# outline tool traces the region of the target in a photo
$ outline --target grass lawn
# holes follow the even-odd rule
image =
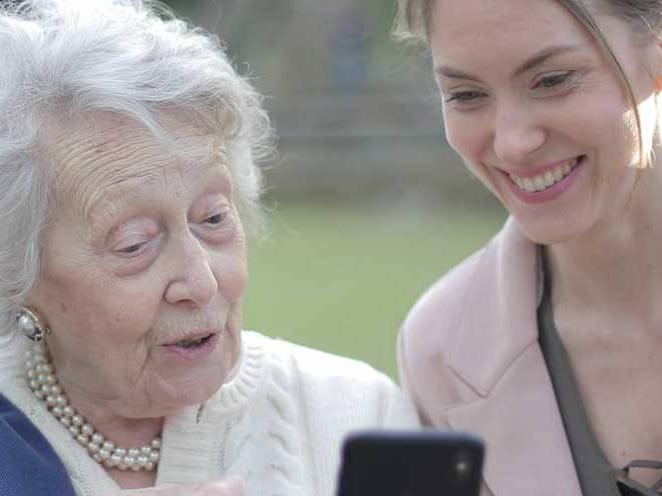
[[[502,211],[441,211],[417,215],[413,213],[403,214],[395,211],[306,204],[282,204],[272,214],[265,239],[251,241],[249,248],[250,283],[244,306],[244,327],[331,352],[363,360],[395,377],[395,337],[402,319],[420,294],[440,276],[479,247],[495,233],[505,218]]]

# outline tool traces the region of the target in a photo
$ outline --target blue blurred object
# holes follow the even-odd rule
[[[0,393],[0,496],[76,496],[65,469],[58,457],[47,441],[27,417]]]

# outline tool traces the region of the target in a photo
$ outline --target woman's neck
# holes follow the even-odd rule
[[[662,175],[659,169],[644,170],[629,202],[619,215],[605,220],[578,239],[547,246],[545,250],[548,271],[552,281],[554,307],[581,313],[587,309],[609,315],[625,314],[653,322],[662,322],[662,309],[656,302],[662,301],[662,197]]]
[[[134,488],[152,486],[155,480],[155,470],[160,459],[161,437],[164,422],[163,418],[145,418],[133,419],[114,413],[112,407],[104,406],[104,402],[88,398],[84,391],[68,387],[66,381],[58,380],[48,348],[40,343],[32,347],[26,356],[25,371],[31,390],[49,412],[65,426],[69,434],[88,451],[90,457],[105,467],[111,477],[123,488]]]
[[[71,404],[87,421],[94,430],[102,434],[105,438],[113,441],[116,445],[126,448],[150,445],[151,441],[161,435],[164,422],[164,418],[129,418],[115,412],[105,406],[94,398],[89,399],[85,396],[80,394],[74,389],[70,388],[67,393]],[[65,391],[67,386],[63,384]]]
[[[115,443],[116,447],[124,448],[128,452],[130,448],[138,448],[151,445],[152,440],[159,438],[163,429],[164,418],[135,419],[125,418],[120,415],[115,415],[94,403],[89,403],[79,396],[75,396],[74,399],[69,398],[71,405],[82,415],[95,431],[101,433],[106,439]],[[155,485],[157,471],[143,471],[121,470],[117,467],[105,468],[110,478],[114,480],[119,487],[124,490],[151,487]]]

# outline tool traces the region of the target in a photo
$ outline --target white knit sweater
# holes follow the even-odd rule
[[[251,496],[332,496],[335,491],[342,438],[349,430],[372,427],[414,427],[418,425],[414,409],[389,378],[365,364],[263,336],[253,332],[243,331],[241,359],[235,376],[203,405],[185,408],[175,416],[166,419],[163,435],[162,456],[157,475],[157,485],[194,482],[237,476],[245,481]],[[23,370],[16,369],[9,380],[3,380],[0,391],[25,413],[49,440],[67,468],[78,496],[104,496],[118,494],[118,486],[38,401],[28,389]]]

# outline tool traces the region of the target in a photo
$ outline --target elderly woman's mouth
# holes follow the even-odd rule
[[[220,333],[218,332],[207,332],[188,336],[182,339],[161,345],[162,347],[179,355],[190,359],[193,358],[197,359],[201,358],[213,350],[218,340]]]
[[[192,348],[200,346],[206,342],[210,339],[212,335],[211,334],[195,339],[185,339],[175,343],[176,346],[180,346],[186,348]]]

